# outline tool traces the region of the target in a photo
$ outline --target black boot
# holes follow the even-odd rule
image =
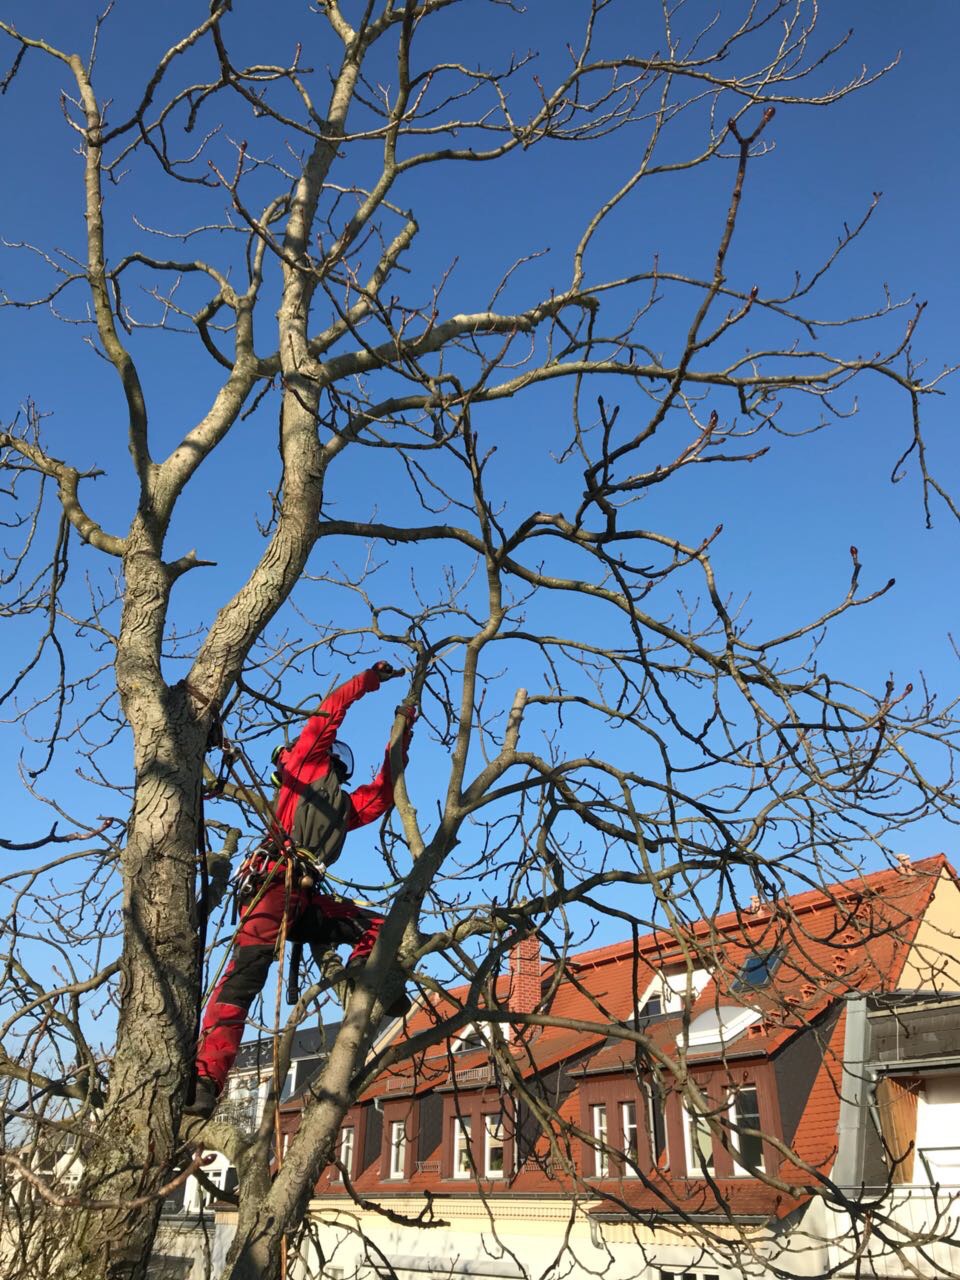
[[[183,1114],[207,1119],[212,1115],[217,1105],[219,1094],[216,1084],[206,1076],[198,1076],[195,1081],[192,1099],[183,1107]]]
[[[401,989],[400,993],[384,1006],[384,1015],[391,1018],[399,1018],[405,1016],[410,1010],[412,1006],[412,1001],[405,991]]]

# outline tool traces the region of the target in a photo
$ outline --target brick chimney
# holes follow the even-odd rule
[[[537,935],[533,934],[517,943],[509,952],[509,967],[510,979],[508,1007],[514,1012],[531,1013],[539,1003],[541,994],[541,952],[540,941]]]

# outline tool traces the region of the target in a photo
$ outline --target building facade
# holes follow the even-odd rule
[[[431,1278],[604,1275],[612,1280],[729,1280],[778,1275],[821,1276],[842,1263],[839,1246],[862,1221],[857,1211],[839,1222],[834,1186],[842,1173],[851,1202],[862,1205],[863,1169],[850,1159],[850,1142],[881,1113],[876,1141],[866,1145],[873,1199],[901,1196],[907,1174],[921,1181],[941,1213],[928,1234],[945,1235],[945,1190],[960,1164],[960,1146],[929,1142],[930,1130],[955,1134],[960,1077],[931,1057],[923,1073],[912,1058],[877,1067],[901,1008],[960,1010],[960,1002],[934,998],[960,991],[960,892],[954,870],[939,857],[700,922],[685,937],[663,933],[579,954],[560,973],[527,943],[498,984],[492,1023],[481,1014],[433,1047],[396,1062],[350,1109],[341,1129],[338,1164],[323,1173],[310,1209],[315,1241],[299,1266],[305,1276]],[[397,1031],[398,1045],[456,1014],[463,991],[419,1005]],[[905,1095],[917,1098],[913,1166],[888,1133]],[[847,1275],[899,1276],[888,1241],[882,1267],[867,1273],[849,1253]],[[857,1048],[862,1001],[877,1038]],[[298,1107],[283,1112],[287,1132],[296,1132]]]

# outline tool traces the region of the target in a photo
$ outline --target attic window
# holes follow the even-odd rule
[[[731,985],[731,990],[736,991],[761,988],[771,981],[783,958],[783,948],[776,947],[765,951],[752,953],[747,958],[737,977]]]
[[[691,971],[684,968],[678,972],[660,972],[656,974],[639,1004],[640,1018],[649,1018],[664,1014],[680,1013],[688,1004],[693,1003],[705,988],[710,979],[710,973],[705,969],[695,969]]]
[[[472,1023],[467,1025],[459,1035],[451,1039],[450,1050],[454,1055],[464,1054],[481,1050],[491,1051],[497,1032],[503,1041],[511,1041],[511,1026],[507,1024],[500,1024],[496,1034],[491,1026]]]
[[[486,1048],[487,1042],[481,1032],[475,1025],[471,1025],[464,1032],[461,1037],[454,1042],[451,1047],[454,1054],[463,1054]]]

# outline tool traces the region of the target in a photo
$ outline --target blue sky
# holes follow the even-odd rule
[[[857,222],[877,190],[884,195],[867,230],[816,296],[818,314],[844,315],[881,306],[885,285],[896,299],[915,295],[928,303],[915,345],[931,373],[958,360],[957,161],[952,134],[960,90],[946,60],[960,38],[960,11],[952,0],[836,0],[824,9],[826,34],[856,33],[825,82],[900,58],[900,65],[880,82],[831,109],[781,109],[767,132],[774,150],[750,170],[744,212],[730,258],[730,277],[744,287],[782,288],[829,253],[845,223]],[[892,486],[889,471],[910,437],[909,405],[879,380],[859,385],[859,414],[816,437],[781,443],[769,456],[746,468],[701,468],[647,498],[641,520],[693,544],[723,522],[713,555],[722,590],[744,604],[761,634],[775,634],[828,607],[847,588],[850,544],[859,547],[865,587],[896,577],[897,587],[875,606],[839,620],[823,654],[856,683],[877,688],[892,670],[900,686],[921,674],[949,697],[959,682],[949,634],[955,627],[957,526],[935,502],[933,529],[925,529],[915,464]],[[517,156],[500,172],[465,165],[416,182],[409,193],[422,228],[404,287],[427,297],[428,281],[450,268],[443,304],[451,311],[483,306],[495,282],[520,252],[544,251],[518,274],[507,297],[518,304],[567,283],[569,250],[591,208],[631,172],[633,136],[623,132],[593,147],[546,147]],[[46,413],[51,450],[79,466],[102,466],[107,473],[90,491],[96,516],[120,532],[131,508],[121,406],[109,372],[76,326],[65,328],[44,312],[0,311],[5,420],[29,397]],[[204,470],[170,533],[174,555],[192,546],[219,566],[188,577],[176,595],[178,626],[202,624],[244,577],[260,545],[253,517],[265,518],[278,477],[273,402],[240,428],[222,456]],[[79,164],[58,103],[58,73],[32,55],[0,103],[0,135],[8,179],[0,230],[6,242],[24,240],[77,253],[82,245]],[[653,183],[615,214],[587,264],[589,279],[647,269],[656,254],[665,268],[708,271],[729,175],[712,170]],[[553,510],[572,499],[571,480],[543,462],[544,452],[569,431],[569,388],[551,385],[483,420],[500,452],[491,467],[510,511]],[[472,3],[441,17],[428,52],[467,51],[478,61],[537,49],[546,68],[556,64],[562,20],[581,9],[573,0],[532,0],[523,16]],[[115,119],[138,93],[143,73],[169,38],[206,8],[183,0],[152,7],[121,0],[103,34],[97,79],[110,86]],[[202,411],[217,381],[188,338],[144,334],[134,342],[145,376],[158,454]],[[201,213],[195,190],[165,186],[151,167],[134,161],[129,178],[106,194],[114,261],[138,239],[131,213],[156,226],[189,226]],[[409,496],[379,459],[362,452],[338,464],[329,493],[332,514],[408,511]],[[296,2],[274,6],[266,32],[251,0],[237,0],[227,28],[235,47],[280,58],[304,31],[314,66],[327,56]],[[85,51],[95,5],[51,0],[42,7],[7,3],[4,15],[27,31]],[[960,492],[954,382],[925,402],[924,425],[932,469],[954,494]],[[357,709],[352,741],[359,760],[378,758],[392,703],[388,694]],[[76,779],[77,760],[64,751],[43,785],[91,815],[105,801]],[[39,293],[35,260],[10,249],[0,256],[0,285],[12,297]],[[426,811],[444,757],[431,753],[421,732],[411,778]],[[669,352],[678,342],[685,304],[667,298],[650,327],[650,340]],[[343,599],[321,585],[305,583],[297,601],[314,619],[343,618]],[[42,809],[18,803],[5,826],[13,838],[35,836],[48,820]],[[912,832],[906,852],[951,849],[953,830],[934,822]],[[649,50],[640,6],[632,23],[606,32],[608,47]],[[17,726],[2,726],[1,757],[12,770],[25,743]],[[285,689],[290,701],[322,689],[338,671],[328,668]],[[30,626],[6,619],[10,659],[30,650]],[[93,552],[74,546],[73,569],[100,573]],[[539,676],[519,659],[501,687]],[[695,140],[703,121],[694,113],[679,128],[681,142]],[[357,872],[375,874],[375,862],[357,853]],[[384,592],[397,597],[405,577],[397,571]],[[436,576],[437,558],[426,557],[418,571]],[[639,410],[624,391],[624,415]]]

